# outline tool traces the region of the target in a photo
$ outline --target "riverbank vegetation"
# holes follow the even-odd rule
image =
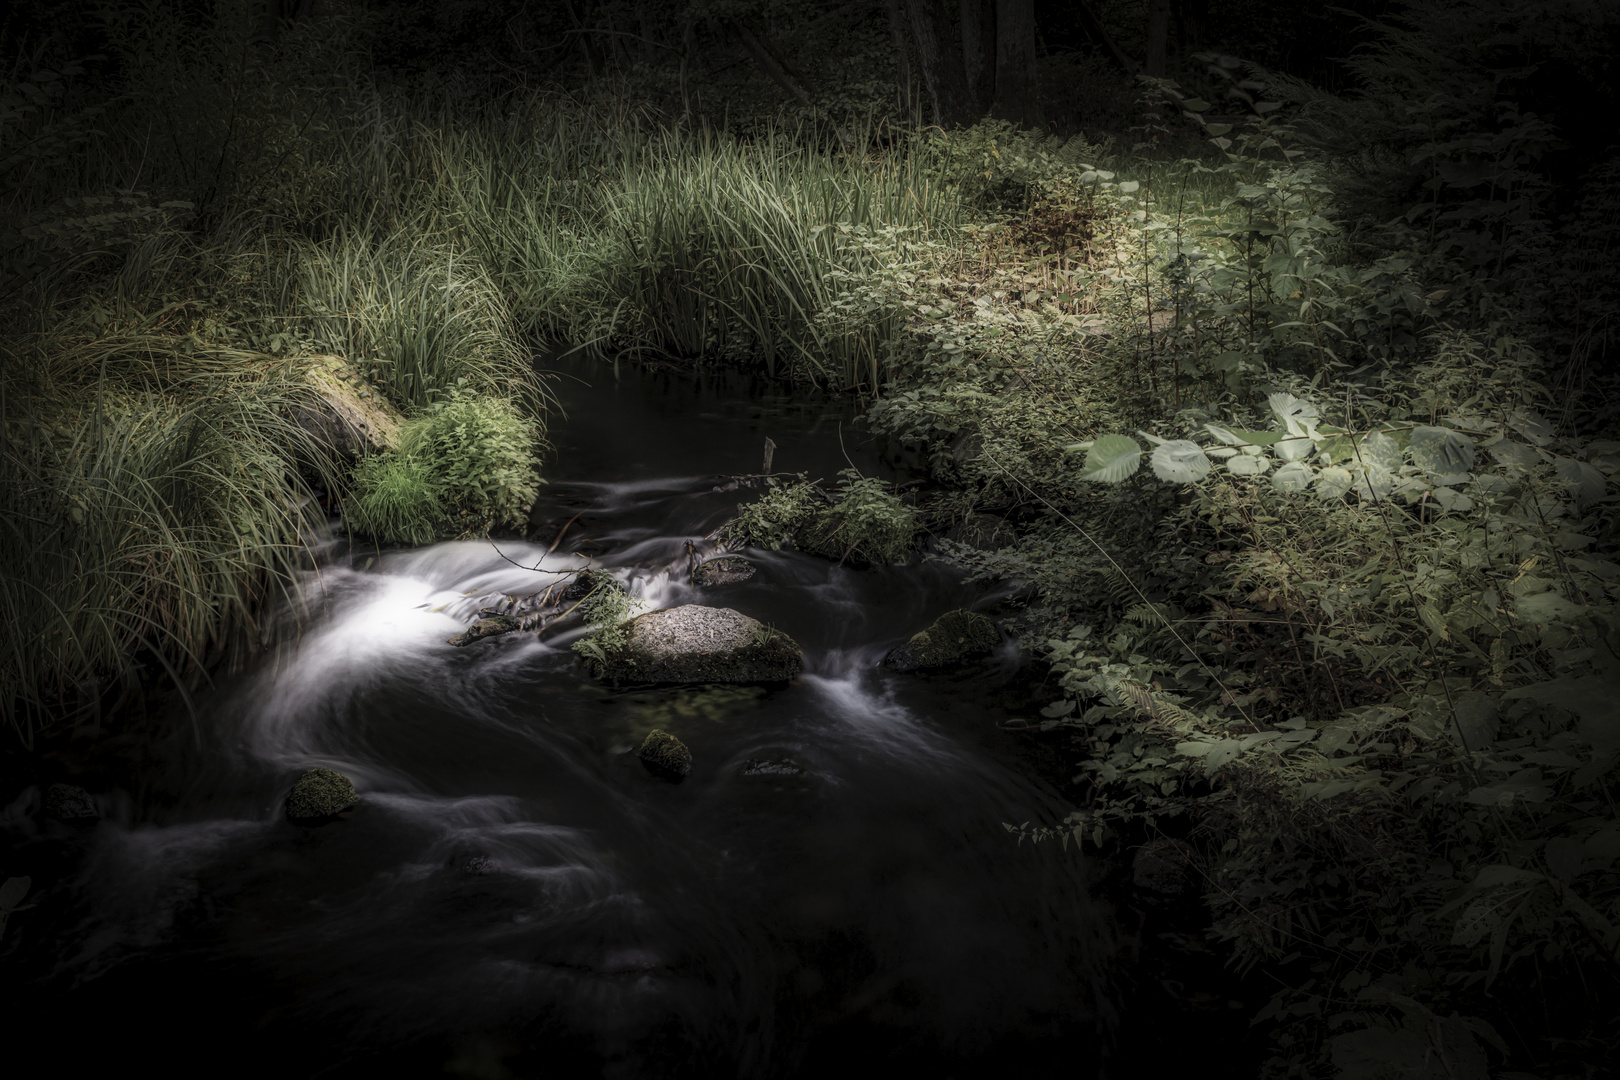
[[[919,450],[934,481],[912,504],[857,476],[845,488],[881,561],[905,556],[919,521],[938,534],[989,513],[1018,536],[995,550],[941,539],[933,554],[1020,589],[1004,620],[1055,675],[1040,725],[1072,758],[1069,819],[1008,824],[1021,838],[1116,854],[1161,833],[1187,843],[1216,940],[1277,988],[1264,1010],[1274,1076],[1590,1076],[1615,1063],[1620,899],[1614,769],[1620,762],[1613,347],[1619,163],[1613,146],[1556,115],[1571,93],[1612,107],[1614,19],[1601,3],[1550,5],[1416,2],[1347,63],[1338,86],[1280,73],[1276,55],[1200,52],[1165,78],[1097,77],[1107,122],[1053,132],[1004,120],[920,126],[922,88],[797,96],[762,110],[694,107],[687,63],[639,61],[571,96],[550,87],[388,76],[361,58],[392,39],[356,9],[288,26],[266,45],[247,6],[113,27],[116,73],[97,78],[45,52],[13,69],[0,108],[0,317],[5,321],[0,602],[14,634],[0,663],[0,703],[17,734],[115,705],[149,670],[185,686],[259,638],[265,605],[290,593],[330,508],[369,540],[414,543],[523,527],[543,454],[546,389],[532,356],[555,347],[669,363],[728,362],[868,399],[870,426]],[[346,450],[305,421],[328,406],[309,364],[332,354],[401,418],[397,438]],[[801,501],[783,512],[822,515],[837,547],[838,510]],[[850,53],[890,48],[883,20]]]

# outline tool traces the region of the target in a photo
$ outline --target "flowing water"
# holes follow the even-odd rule
[[[842,467],[893,478],[899,465],[852,431],[850,406],[775,397],[739,378],[578,367],[557,386],[569,415],[551,425],[557,446],[528,541],[449,543],[412,551],[335,551],[308,586],[313,600],[295,644],[199,701],[200,742],[182,716],[131,777],[97,791],[104,819],[88,830],[41,822],[35,786],[6,812],[12,864],[33,867],[40,909],[13,917],[3,949],[12,973],[37,979],[7,1023],[49,1045],[54,1069],[154,1053],[183,1073],[205,1061],[232,1075],[697,1076],[823,1075],[859,1064],[963,1076],[1060,1065],[1066,1075],[1093,1071],[1109,1038],[1108,932],[1088,894],[1085,862],[1055,845],[1016,846],[1002,823],[1059,818],[1063,805],[1015,759],[999,702],[1020,661],[1012,647],[962,673],[921,677],[880,668],[883,653],[945,611],[995,600],[938,562],[860,571],[794,552],[749,552],[760,571],[750,582],[698,591],[686,583],[687,551],[752,495],[726,486],[727,475],[760,471],[765,437],[776,442],[774,468],[834,479]],[[557,571],[589,564],[612,570],[651,608],[698,602],[734,607],[787,633],[805,648],[805,674],[788,686],[613,690],[593,683],[562,635],[511,635],[458,650],[446,644],[493,594],[535,592]],[[352,777],[363,799],[350,818],[310,830],[286,823],[280,806],[294,778],[317,765]],[[680,785],[651,778],[632,751],[654,726],[676,733],[693,751],[695,768]]]

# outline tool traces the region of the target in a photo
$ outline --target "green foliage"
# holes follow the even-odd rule
[[[847,469],[841,475],[846,479],[835,504],[814,514],[803,527],[801,535],[804,546],[842,559],[856,552],[873,563],[894,563],[907,561],[915,551],[918,525],[914,508],[905,504],[879,480],[860,476],[854,469]]]
[[[398,449],[362,460],[351,478],[352,495],[345,504],[345,517],[352,531],[389,542],[423,544],[447,536],[485,535],[492,529],[523,526],[537,491],[538,437],[533,424],[506,401],[454,392],[405,424]]]
[[[767,480],[767,488],[760,498],[738,507],[738,516],[727,526],[725,534],[728,542],[775,550],[792,541],[797,532],[812,516],[818,503],[822,501],[815,488],[801,478],[797,483],[783,484],[772,478]]]
[[[598,677],[604,672],[615,654],[629,645],[629,622],[637,613],[639,605],[616,580],[599,580],[576,606],[582,619],[589,628],[588,634],[573,644],[572,649],[584,657]]]
[[[1021,129],[1003,120],[985,119],[969,127],[947,132],[936,131],[917,137],[915,151],[923,173],[953,197],[976,210],[1000,213],[1024,211],[1033,200],[1050,193],[1060,178],[1072,172],[1076,162],[1094,157],[1099,149],[1080,136],[1066,138],[1046,136]]]

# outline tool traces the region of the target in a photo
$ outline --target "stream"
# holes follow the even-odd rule
[[[687,580],[688,550],[755,494],[726,480],[760,471],[767,436],[775,443],[773,468],[836,481],[840,469],[894,479],[908,476],[902,457],[857,432],[853,402],[790,398],[734,372],[695,375],[564,363],[554,446],[528,540],[446,543],[418,550],[349,549],[334,540],[295,642],[197,701],[197,728],[181,709],[127,775],[94,783],[101,819],[91,827],[44,821],[40,785],[9,789],[3,822],[8,872],[34,876],[36,910],[14,915],[0,950],[12,997],[7,1029],[33,1035],[55,1071],[127,1061],[240,1076],[821,1076],[857,1066],[982,1077],[1060,1067],[1066,1075],[1136,1075],[1119,1043],[1116,921],[1094,900],[1087,861],[1055,844],[1017,845],[1002,824],[1060,819],[1066,807],[1000,725],[1010,686],[1027,674],[1015,646],[956,673],[901,675],[879,666],[884,654],[942,613],[998,598],[938,561],[862,570],[792,551],[747,551],[759,572],[749,582],[697,590]],[[607,688],[592,681],[570,645],[579,631],[526,633],[452,649],[445,640],[463,630],[490,596],[532,593],[556,579],[543,571],[611,570],[649,609],[695,603],[732,607],[792,636],[804,648],[805,674],[784,687]],[[361,805],[345,821],[299,829],[284,820],[285,794],[303,770],[325,765],[356,782]],[[649,776],[633,752],[653,728],[672,731],[692,749],[693,771],[681,784]],[[30,1035],[7,1035],[13,1061]]]

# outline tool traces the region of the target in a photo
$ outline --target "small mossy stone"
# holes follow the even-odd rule
[[[993,622],[983,615],[963,610],[943,614],[934,624],[888,654],[883,663],[896,670],[906,671],[947,666],[992,651],[1000,642],[1000,634]]]
[[[756,569],[747,559],[735,555],[715,557],[701,562],[693,568],[691,578],[694,585],[700,587],[711,587],[742,582],[754,576]]]
[[[44,799],[44,812],[47,817],[64,822],[94,821],[100,817],[92,797],[86,789],[75,785],[58,783],[49,786]]]
[[[653,775],[662,779],[679,782],[691,771],[692,756],[688,748],[676,737],[660,729],[654,729],[647,736],[638,751],[638,757],[645,768]]]
[[[352,782],[340,772],[326,768],[316,768],[306,771],[295,784],[287,799],[286,816],[294,822],[317,821],[330,818],[354,806],[359,800]]]

